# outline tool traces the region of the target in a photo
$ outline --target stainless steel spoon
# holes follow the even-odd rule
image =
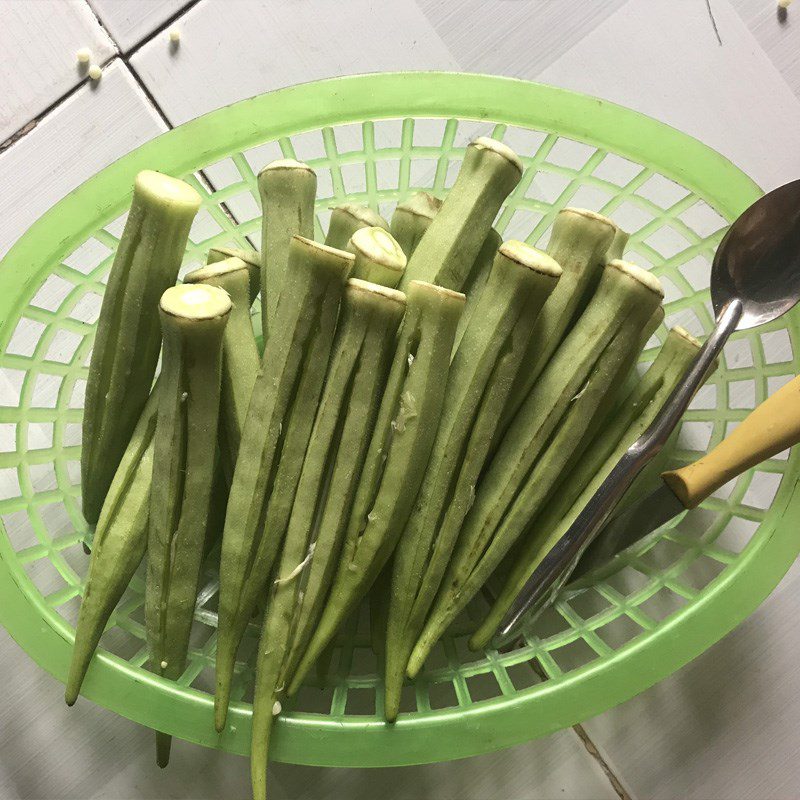
[[[714,328],[687,374],[648,429],[625,453],[564,535],[549,552],[530,577],[500,624],[499,635],[507,637],[528,612],[534,614],[547,605],[570,575],[583,551],[590,543],[641,469],[659,452],[686,409],[712,363],[733,331],[748,329],[776,319],[795,305],[800,297],[800,179],[771,191],[748,208],[733,224],[719,245],[713,263],[711,277],[711,297],[716,319]]]

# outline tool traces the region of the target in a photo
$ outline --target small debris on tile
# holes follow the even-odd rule
[[[181,33],[179,29],[175,28],[171,28],[168,33],[169,40],[171,44],[176,45],[180,42],[181,37]]]
[[[95,81],[99,80],[102,75],[102,70],[100,66],[96,64],[92,64],[88,70],[88,74],[89,78]]]
[[[80,49],[76,53],[76,58],[79,64],[89,64],[91,57],[91,50],[85,47]]]

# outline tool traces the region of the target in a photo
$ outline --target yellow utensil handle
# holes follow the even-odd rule
[[[715,490],[751,467],[793,445],[800,441],[800,377],[796,377],[751,412],[735,430],[706,455],[697,461],[680,469],[663,473],[662,477],[686,508],[693,508],[708,497]]]

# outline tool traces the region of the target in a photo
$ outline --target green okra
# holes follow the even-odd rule
[[[618,260],[623,258],[625,249],[630,238],[630,234],[617,226],[615,226],[615,233],[606,253],[606,261]]]
[[[438,212],[434,217],[410,258],[400,286],[404,288],[413,280],[427,281],[459,292],[464,284],[503,202],[519,182],[522,174],[522,165],[516,154],[504,143],[485,137],[479,137],[467,147],[462,165],[456,180]]]
[[[325,240],[325,245],[339,249],[346,249],[348,243],[357,230],[367,227],[376,227],[389,231],[389,226],[382,216],[367,206],[349,203],[344,203],[334,208],[331,214],[328,231]]]
[[[379,660],[379,669],[385,657],[389,609],[391,598],[391,578],[393,567],[393,557],[386,564],[370,590],[369,597],[370,646],[374,654]]]
[[[213,247],[209,249],[207,256],[207,264],[213,264],[233,257],[241,259],[247,266],[250,278],[250,285],[249,298],[251,307],[257,297],[260,291],[261,259],[262,257],[259,251],[241,248],[217,247]]]
[[[290,242],[295,235],[310,239],[314,237],[314,207],[317,185],[316,173],[307,164],[291,159],[280,159],[270,163],[260,171],[257,179],[262,208],[261,269],[260,281],[262,314],[262,330],[265,342],[268,337],[268,331],[275,322],[280,297],[289,278]]]
[[[564,482],[544,513],[540,515],[514,552],[514,557],[510,559],[511,569],[488,614],[470,640],[470,647],[477,649],[487,646],[492,639],[503,617],[538,564],[555,543],[561,538],[624,452],[646,429],[663,406],[699,351],[699,343],[681,329],[673,329],[668,336],[659,355],[644,377],[640,385],[620,408],[608,427],[599,434],[581,461]]]
[[[88,575],[79,614],[65,694],[67,705],[73,705],[77,698],[88,667],[109,619],[144,556],[147,543],[147,527],[153,466],[154,436],[158,406],[157,393],[155,387],[147,401],[106,496],[95,531]]]
[[[491,420],[496,423],[502,406],[496,395],[511,385],[504,377],[512,361],[518,365],[538,313],[560,278],[561,268],[547,255],[523,243],[511,240],[500,247],[476,312],[466,330],[450,367],[442,414],[433,449],[412,514],[394,554],[390,604],[386,640],[385,715],[392,722],[397,716],[406,664],[430,608],[457,535],[470,504],[485,451],[485,443],[491,436]],[[489,397],[492,405],[480,414],[483,401]]]
[[[459,323],[454,345],[454,353],[458,347],[471,318],[477,307],[482,293],[487,283],[498,251],[503,242],[502,237],[492,228],[480,249],[462,290],[466,297],[465,308]]]
[[[215,724],[220,731],[224,728],[237,649],[254,608],[267,583],[284,534],[297,483],[297,472],[302,464],[329,357],[339,303],[354,256],[295,235],[291,241],[288,266],[293,279],[285,284],[276,318],[275,335],[268,338],[249,405],[229,497],[221,554],[219,605],[219,626],[216,662]]]
[[[606,254],[618,228],[607,218],[587,210],[565,207],[556,217],[547,251],[562,267],[563,273],[558,286],[543,308],[533,332],[523,364],[506,405],[500,424],[500,432],[505,433],[542,372],[559,346],[585,299],[587,290],[596,283],[606,262]]]
[[[232,302],[232,307],[223,336],[220,442],[223,469],[229,483],[232,479],[240,442],[250,398],[260,366],[260,361],[250,317],[250,273],[247,263],[237,257],[229,257],[193,271],[184,277],[186,284],[196,283],[219,287],[227,292]]]
[[[330,365],[308,448],[303,459],[293,507],[274,580],[270,589],[257,656],[251,753],[251,772],[254,798],[266,797],[266,770],[273,711],[282,694],[292,634],[303,611],[300,607],[303,573],[307,575],[318,554],[321,559],[335,559],[335,553],[326,552],[318,536],[326,506],[324,487],[328,475],[342,445],[341,438],[357,390],[361,402],[366,388],[369,397],[375,393],[375,385],[382,387],[387,372],[392,342],[405,308],[405,297],[401,292],[352,278],[346,287]]]
[[[86,388],[81,459],[82,510],[88,522],[96,523],[107,492],[149,395],[158,360],[161,338],[157,311],[158,301],[165,289],[175,283],[186,245],[190,227],[201,203],[199,194],[185,182],[146,169],[137,175],[130,209],[109,276],[99,317]]]
[[[648,272],[621,261],[613,261],[606,267],[595,297],[541,376],[481,478],[474,503],[467,516],[435,602],[409,660],[408,675],[416,676],[434,644],[501,562],[504,556],[542,507],[574,448],[579,444],[599,403],[637,342],[641,331],[663,296],[658,280]]]
[[[351,277],[393,288],[397,286],[406,267],[407,259],[399,245],[389,232],[379,227],[359,228],[352,236],[346,249],[356,257]]]
[[[294,693],[318,656],[333,638],[342,623],[368,591],[389,558],[407,522],[422,481],[440,418],[454,335],[464,301],[464,295],[430,284],[414,281],[408,287],[408,305],[385,391],[351,511],[340,558],[324,610],[295,672],[290,678],[289,694]]]
[[[406,256],[410,258],[419,242],[442,205],[442,200],[429,193],[421,191],[412,195],[406,200],[398,204],[393,213],[390,228],[390,232],[402,249]]]
[[[223,290],[212,286],[183,284],[169,289],[162,296],[159,307],[164,343],[159,389],[149,521],[145,616],[151,670],[175,681],[185,669],[201,566],[204,553],[216,459],[217,431],[220,397],[223,332],[231,309],[231,300]],[[160,766],[165,766],[169,759],[170,737],[157,732],[157,759]]]

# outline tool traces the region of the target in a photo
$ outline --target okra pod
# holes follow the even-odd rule
[[[200,196],[188,184],[157,172],[146,170],[137,175],[130,209],[109,276],[97,325],[85,396],[81,461],[82,510],[88,522],[96,523],[106,494],[151,390],[161,344],[161,333],[156,309],[162,293],[176,281],[192,222],[201,204]]]
[[[147,543],[147,528],[153,465],[154,437],[158,404],[155,387],[147,401],[106,496],[95,531],[88,575],[79,613],[65,694],[67,705],[73,705],[77,698],[88,667],[109,619],[144,556]]]
[[[467,147],[460,171],[452,188],[410,258],[400,286],[404,289],[412,280],[427,281],[459,292],[462,288],[503,202],[519,182],[522,174],[522,165],[517,155],[504,143],[485,137],[479,137]]]
[[[405,308],[405,298],[402,293],[352,278],[346,286],[331,362],[302,469],[275,579],[270,590],[257,657],[253,717],[251,768],[254,798],[265,797],[267,756],[275,703],[281,695],[289,647],[297,613],[303,573],[307,574],[316,557],[319,540],[312,541],[316,521],[322,518],[325,505],[324,486],[327,475],[341,445],[340,436],[356,386],[365,366],[375,375],[370,383],[381,385],[387,371],[389,348]],[[320,558],[333,557],[320,548]]]
[[[443,201],[429,193],[421,191],[412,195],[404,201],[398,204],[393,213],[389,230],[409,259],[431,222],[441,207]]]
[[[219,287],[227,292],[233,304],[223,336],[223,351],[221,397],[220,446],[223,470],[230,484],[232,478],[251,394],[260,366],[260,362],[250,317],[250,274],[247,263],[237,257],[230,257],[195,270],[184,277],[186,284],[196,283]]]
[[[322,616],[291,680],[289,692],[294,693],[318,656],[333,638],[343,621],[367,592],[390,556],[406,524],[422,481],[440,418],[454,335],[464,301],[464,295],[430,284],[415,281],[409,284],[407,313],[400,333],[391,370],[351,512],[341,556]]]
[[[648,272],[621,261],[613,261],[606,267],[595,297],[542,375],[520,411],[483,476],[474,503],[466,519],[431,613],[409,660],[408,674],[416,675],[436,641],[485,582],[543,504],[573,450],[585,432],[598,405],[631,350],[637,345],[639,334],[663,296],[658,280]]]
[[[562,341],[586,297],[587,290],[596,283],[606,262],[606,254],[618,228],[607,218],[590,211],[574,208],[564,208],[556,217],[547,251],[562,267],[563,273],[558,286],[546,303],[533,331],[523,365],[513,387],[501,420],[500,433],[505,433],[542,372]]]
[[[213,286],[184,284],[168,289],[162,296],[159,307],[164,343],[158,402],[149,524],[145,616],[151,669],[159,675],[175,680],[184,672],[205,544],[215,466],[220,393],[223,332],[231,309],[231,300],[224,291]],[[168,763],[170,737],[157,733],[157,757],[160,767]]]
[[[318,180],[313,169],[306,164],[292,159],[280,159],[272,162],[262,169],[257,178],[262,208],[261,279],[262,332],[266,343],[269,330],[275,322],[280,296],[289,279],[290,265],[290,240],[296,235],[312,240],[314,233],[314,205]]]
[[[355,256],[352,277],[392,288],[397,287],[406,266],[407,259],[399,245],[389,232],[379,227],[359,228],[352,236],[346,248]]]
[[[382,216],[367,206],[349,203],[345,203],[334,208],[331,214],[328,231],[325,240],[325,245],[338,249],[345,249],[356,230],[367,227],[376,227],[389,231],[389,225]]]
[[[604,430],[592,444],[585,457],[564,483],[548,508],[536,521],[515,552],[510,573],[487,616],[470,640],[470,647],[477,649],[487,646],[492,639],[503,617],[542,558],[566,531],[627,448],[643,433],[660,410],[699,352],[699,343],[680,329],[673,329],[668,336],[659,355],[643,379],[642,384],[621,408],[608,429]]]
[[[516,349],[517,364],[523,351],[518,342],[525,342],[545,301],[557,284],[561,270],[551,257],[521,242],[511,241],[502,245],[496,255],[492,270],[477,309],[451,364],[441,418],[433,449],[413,512],[394,554],[390,604],[386,642],[385,713],[390,722],[396,718],[407,660],[419,634],[459,528],[468,509],[480,465],[475,464],[486,435],[486,414],[481,420],[481,430],[473,429],[483,401],[497,380],[496,365],[503,355]],[[441,525],[446,514],[450,515],[446,529]],[[498,413],[502,406],[493,398]]]
[[[220,572],[219,625],[216,664],[215,724],[220,731],[224,727],[237,648],[260,595],[267,582],[286,527],[280,521],[289,512],[296,485],[297,458],[302,462],[313,416],[327,365],[340,298],[354,259],[352,255],[295,235],[290,242],[289,263],[292,279],[285,284],[276,318],[275,335],[268,337],[249,405],[230,492],[223,537]]]
[[[212,264],[233,257],[238,258],[245,262],[249,273],[250,281],[249,301],[251,306],[258,296],[260,289],[261,261],[261,253],[255,250],[249,250],[242,248],[214,247],[209,249],[207,256],[207,264]]]

